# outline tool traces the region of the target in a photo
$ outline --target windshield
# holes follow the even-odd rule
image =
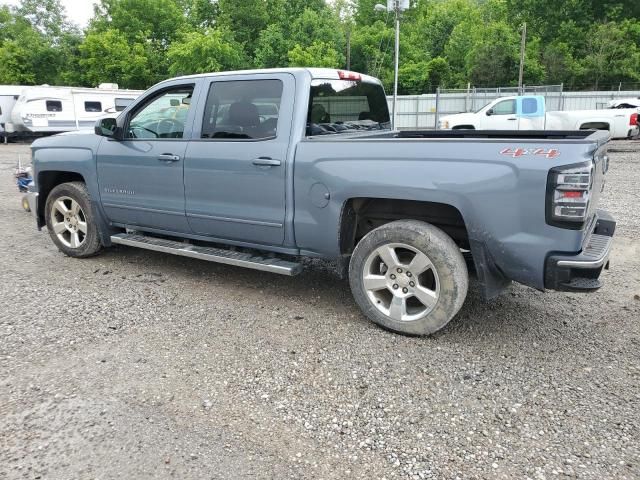
[[[307,135],[322,135],[357,130],[390,129],[390,120],[387,102],[382,86],[378,84],[352,80],[339,80],[317,79],[312,81],[307,123]]]
[[[486,103],[480,108],[474,111],[475,114],[479,113],[486,107],[493,102],[493,100],[491,101]]]

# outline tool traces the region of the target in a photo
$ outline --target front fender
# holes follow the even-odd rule
[[[59,135],[38,139],[31,145],[34,180],[34,191],[39,192],[38,203],[38,210],[43,212],[47,197],[52,188],[59,184],[69,180],[82,179],[86,186],[92,199],[92,207],[94,215],[99,225],[102,243],[107,247],[110,243],[109,227],[101,206],[96,167],[96,153],[103,138],[95,134]],[[38,223],[41,227],[44,223],[40,218]]]

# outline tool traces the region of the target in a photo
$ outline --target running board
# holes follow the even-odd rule
[[[299,263],[284,260],[279,258],[228,250],[220,248],[196,246],[180,241],[170,240],[137,234],[122,233],[111,236],[111,243],[129,246],[214,262],[292,276],[299,274],[303,266]]]

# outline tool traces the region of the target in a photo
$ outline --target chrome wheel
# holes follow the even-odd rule
[[[51,207],[51,226],[59,241],[64,245],[71,248],[79,248],[85,241],[87,234],[87,222],[85,214],[79,203],[75,200],[67,196],[63,196],[54,201]]]
[[[400,243],[393,243],[379,246],[367,258],[364,265],[362,280],[368,299],[380,312],[396,321],[413,321],[424,317],[432,311],[438,302],[440,291],[440,284],[437,272],[433,264],[427,255],[412,246]]]

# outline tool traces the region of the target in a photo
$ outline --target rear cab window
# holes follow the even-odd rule
[[[390,129],[390,119],[387,101],[384,90],[380,84],[356,79],[312,79],[307,121],[307,135],[319,135],[359,130]]]

